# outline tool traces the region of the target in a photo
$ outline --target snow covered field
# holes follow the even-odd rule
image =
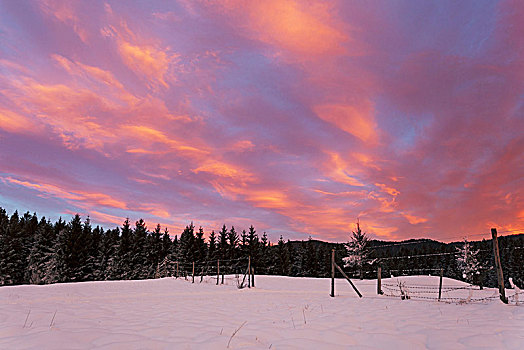
[[[504,305],[498,300],[463,304],[401,299],[376,295],[376,284],[373,280],[354,281],[365,297],[359,299],[346,281],[341,279],[336,282],[336,298],[329,297],[330,279],[295,278],[271,276],[256,276],[256,288],[238,290],[231,279],[228,285],[216,286],[210,278],[201,283],[169,278],[154,280],[93,282],[38,286],[0,287],[0,349],[223,349],[228,347],[236,349],[371,349],[464,349],[469,348],[524,349],[524,306]],[[401,278],[407,285],[438,285],[438,277],[419,276]],[[494,288],[475,292],[474,297],[492,296]],[[444,286],[462,286],[461,282],[445,279]],[[467,290],[453,291],[466,298],[468,294]],[[385,284],[398,282],[395,278],[382,280]]]

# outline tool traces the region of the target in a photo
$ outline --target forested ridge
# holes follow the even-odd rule
[[[457,263],[458,249],[464,242],[444,243],[428,239],[397,242],[369,240],[363,264],[358,268],[347,264],[348,248],[345,243],[330,243],[311,239],[304,241],[285,241],[282,236],[275,244],[269,242],[266,232],[259,234],[253,226],[241,231],[223,225],[219,230],[206,234],[203,229],[190,223],[180,234],[173,235],[157,224],[151,231],[141,219],[132,224],[127,218],[120,227],[106,230],[98,226],[92,227],[88,216],[84,220],[77,214],[68,222],[59,219],[56,223],[28,212],[22,215],[15,211],[10,215],[0,207],[0,285],[33,284],[102,280],[143,279],[173,276],[175,263],[184,264],[209,262],[218,260],[229,261],[250,257],[256,273],[293,276],[328,277],[331,272],[331,250],[336,249],[336,262],[353,277],[376,278],[377,266],[381,267],[384,276],[414,274],[438,274],[442,267],[445,276],[460,279],[464,277]],[[505,281],[511,276],[516,284],[522,286],[524,281],[523,255],[524,235],[499,237]],[[496,286],[496,274],[493,268],[492,240],[483,240],[469,243],[477,250],[480,263],[479,274],[474,282],[490,286]]]

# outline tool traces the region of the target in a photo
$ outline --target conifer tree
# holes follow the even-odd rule
[[[220,260],[223,260],[228,258],[229,245],[228,244],[228,231],[226,225],[224,224],[219,232],[218,241],[218,256]]]
[[[115,259],[113,259],[111,266],[111,279],[131,279],[131,259],[132,251],[131,253],[132,245],[132,230],[131,230],[129,218],[127,218],[124,222],[120,231],[119,244],[117,251],[117,255]]]
[[[247,233],[245,229],[243,231],[242,229],[240,244],[240,251],[242,256],[246,256],[249,255],[248,242]]]
[[[234,226],[232,226],[228,234],[229,258],[230,259],[235,259],[237,256],[238,247],[239,239],[237,232],[235,230]]]
[[[194,247],[195,255],[195,261],[200,262],[200,261],[204,261],[207,255],[207,253],[206,248],[207,248],[204,237],[204,232],[202,227],[200,226],[198,231],[196,234]]]
[[[213,229],[209,237],[208,250],[207,260],[214,260],[216,257],[216,236],[214,231]]]
[[[190,264],[195,261],[194,246],[195,237],[194,232],[194,226],[191,221],[191,224],[185,228],[181,235],[180,240],[178,244],[179,259],[178,259],[181,263]]]
[[[52,224],[46,221],[44,216],[40,222],[34,236],[34,242],[30,251],[28,262],[28,283],[33,284],[40,284],[49,283],[46,280],[48,267],[54,254],[54,232]]]
[[[149,264],[147,257],[147,250],[146,252],[148,237],[149,233],[146,224],[143,219],[140,218],[135,224],[132,237],[131,258],[131,278],[136,279],[142,279],[150,277],[153,277],[154,271],[156,267]]]
[[[479,249],[474,249],[468,240],[465,238],[462,247],[457,247],[457,251],[458,255],[457,260],[457,264],[462,274],[462,278],[464,278],[468,283],[473,283],[476,276],[480,274],[480,270],[481,266],[478,260]]]
[[[11,216],[7,223],[4,223],[2,238],[0,267],[0,277],[2,284],[19,284],[23,283],[24,277],[25,261],[22,253],[23,249],[22,236],[21,238],[22,232],[20,224],[20,220],[17,210]]]
[[[258,236],[254,227],[252,225],[249,227],[248,238],[249,254],[255,262],[257,260],[258,256],[257,257],[259,241]]]
[[[283,276],[288,275],[289,275],[290,267],[290,258],[289,251],[283,239],[282,234],[278,242],[277,250],[278,266],[277,273]],[[289,242],[287,245],[289,246]]]
[[[360,279],[363,279],[363,267],[366,260],[369,254],[369,240],[366,234],[362,232],[358,221],[356,227],[356,231],[352,232],[351,240],[346,244],[346,248],[347,256],[343,260],[346,267],[355,268],[359,271],[360,275]]]

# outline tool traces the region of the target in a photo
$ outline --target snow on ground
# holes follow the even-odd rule
[[[239,290],[230,279],[229,284],[216,286],[213,279],[208,278],[202,283],[170,278],[140,281],[116,281],[73,283],[41,286],[27,285],[0,288],[0,349],[223,349],[227,348],[244,349],[450,349],[484,348],[497,349],[524,349],[524,306],[506,305],[497,300],[473,303],[446,303],[429,300],[403,300],[376,294],[376,280],[354,281],[364,296],[360,300],[345,279],[336,279],[336,298],[329,297],[330,279],[296,278],[273,276],[256,276],[256,288]],[[438,286],[438,277],[418,276],[401,278],[407,285]],[[474,297],[493,296],[495,289],[475,291]],[[462,282],[444,279],[444,286],[464,286]],[[382,280],[386,284],[397,284],[397,278]],[[462,297],[468,297],[468,290],[458,290]]]

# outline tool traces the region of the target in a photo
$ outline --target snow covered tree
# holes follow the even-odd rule
[[[369,254],[369,246],[368,248],[369,239],[366,234],[362,232],[358,221],[356,227],[356,232],[352,232],[351,240],[345,244],[347,255],[348,256],[343,258],[344,266],[347,267],[357,269],[360,273],[360,279],[363,279],[363,266],[365,261]]]
[[[32,284],[39,284],[50,283],[49,276],[48,272],[54,253],[54,245],[55,239],[53,225],[42,218],[35,234],[34,242],[31,248],[28,263],[28,282]]]
[[[457,247],[457,251],[458,255],[457,260],[457,264],[461,272],[464,279],[470,283],[473,283],[475,276],[480,274],[481,266],[480,262],[478,260],[477,256],[479,252],[479,249],[475,250],[467,239],[464,239],[464,243],[462,247]]]

